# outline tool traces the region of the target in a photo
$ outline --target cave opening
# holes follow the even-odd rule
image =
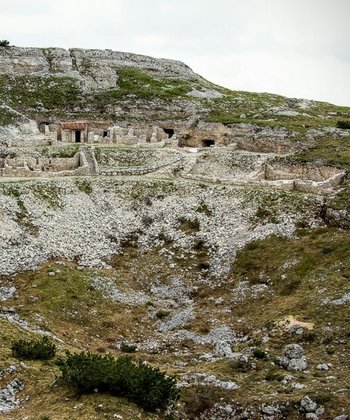
[[[163,131],[166,132],[164,133],[168,135],[168,138],[171,138],[175,133],[174,129],[168,128],[163,128]]]
[[[202,141],[202,145],[203,147],[207,147],[214,146],[215,145],[215,141],[211,139],[205,139],[203,140]]]

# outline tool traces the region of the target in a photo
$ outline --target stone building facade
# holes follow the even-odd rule
[[[69,121],[67,122],[61,122],[58,128],[57,139],[60,141],[70,143],[91,143],[110,142],[110,123],[101,121]]]

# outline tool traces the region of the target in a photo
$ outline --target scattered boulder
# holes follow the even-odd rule
[[[305,417],[307,419],[317,420],[320,418],[314,413],[307,413]]]
[[[3,286],[4,287],[0,287],[0,301],[5,301],[15,296],[16,292],[16,288],[13,286],[9,287]]]
[[[316,369],[324,371],[328,371],[330,368],[331,367],[330,364],[324,363],[320,363],[322,364],[318,364],[316,367]]]
[[[222,381],[218,379],[213,375],[207,375],[203,373],[195,373],[191,374],[183,376],[183,382],[178,384],[179,387],[186,387],[191,385],[212,386],[228,390],[234,390],[238,388],[238,386],[235,382],[231,381]]]
[[[307,358],[303,355],[304,351],[300,345],[296,344],[292,344],[285,346],[282,357],[278,359],[280,365],[289,371],[303,371],[307,369],[308,365]]]
[[[231,346],[228,342],[220,341],[216,343],[215,342],[214,355],[217,357],[228,358],[232,358],[233,354],[231,347]]]
[[[301,408],[308,413],[315,413],[315,412],[317,409],[317,403],[313,401],[310,397],[306,396],[304,396],[301,401],[300,404]]]
[[[271,406],[263,406],[261,409],[261,413],[270,416],[275,416],[273,415],[279,414],[279,409],[277,407]]]
[[[289,330],[289,331],[291,334],[302,335],[304,333],[304,329],[299,325],[293,325]]]

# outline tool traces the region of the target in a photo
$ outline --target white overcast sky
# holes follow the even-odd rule
[[[300,97],[326,101],[350,106],[350,0],[0,0],[0,39],[8,39],[12,45],[46,47],[52,46],[67,48],[73,47],[111,49],[182,60],[207,79],[227,87],[238,90],[278,93],[291,97]]]

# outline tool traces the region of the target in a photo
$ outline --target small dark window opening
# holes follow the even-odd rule
[[[168,136],[168,138],[171,138],[174,134],[175,133],[174,129],[163,128],[165,129],[163,129],[164,131]]]
[[[202,146],[205,147],[209,147],[213,145],[215,145],[215,141],[210,139],[206,139],[202,141]]]
[[[103,137],[107,137],[108,135],[108,131],[103,131]]]
[[[81,141],[81,131],[77,130],[75,132],[75,141],[76,143],[80,143]]]

